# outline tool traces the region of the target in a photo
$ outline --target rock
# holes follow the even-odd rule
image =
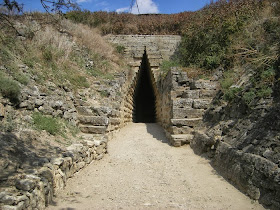
[[[83,144],[72,144],[71,146],[67,147],[67,150],[70,151],[81,153],[84,151],[84,147]]]
[[[79,127],[81,131],[85,133],[96,134],[105,134],[107,129],[107,126],[98,126],[84,125],[80,125]]]
[[[40,99],[35,99],[35,107],[37,107],[37,108],[43,105],[44,104],[44,100]]]
[[[211,99],[195,99],[193,104],[193,108],[198,109],[207,109],[209,106],[211,102]]]
[[[33,190],[35,187],[35,182],[33,180],[27,179],[23,179],[18,181],[17,180],[16,187],[16,188],[21,190],[28,191]]]
[[[64,103],[62,101],[58,100],[59,101],[54,101],[50,102],[50,106],[55,109],[58,109],[62,107]]]
[[[0,120],[2,120],[5,116],[5,109],[3,104],[1,102],[0,105]]]
[[[44,114],[48,115],[52,115],[54,110],[49,106],[45,104],[44,105],[39,107],[38,110]]]
[[[80,115],[79,117],[78,115],[78,120],[80,120],[80,122],[84,124],[97,125],[108,125],[109,121],[107,117],[99,116],[86,116]]]
[[[0,203],[2,203],[6,205],[12,205],[16,203],[17,201],[17,197],[9,193],[4,191],[5,192],[0,192]]]
[[[52,171],[50,171],[52,170],[46,167],[42,167],[39,171],[38,173],[40,177],[44,177],[46,179],[51,183],[52,183],[53,177],[54,176]]]
[[[83,167],[87,164],[83,161],[78,163],[77,164],[77,169],[79,170],[83,168],[85,168]]]
[[[193,104],[193,99],[187,98],[179,98],[175,100],[173,100],[173,108],[192,108]]]
[[[63,158],[53,158],[52,160],[51,158],[51,163],[54,165],[61,166],[63,164],[64,160]]]
[[[215,139],[208,136],[203,132],[201,131],[195,131],[194,133],[194,137],[190,144],[192,148],[196,153],[200,154],[211,151],[212,146],[216,143]]]

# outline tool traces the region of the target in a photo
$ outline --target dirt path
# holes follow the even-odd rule
[[[130,124],[119,132],[114,139],[109,142],[109,154],[104,159],[91,164],[68,181],[65,190],[60,193],[55,200],[55,204],[48,207],[47,210],[60,209],[77,209],[81,210],[90,209],[197,209],[219,209],[223,210],[228,209],[244,210],[253,209],[263,209],[263,207],[252,201],[228,183],[213,170],[208,161],[194,154],[188,145],[178,148],[171,147],[169,146],[161,128],[156,124]]]

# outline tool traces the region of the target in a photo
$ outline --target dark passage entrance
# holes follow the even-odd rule
[[[140,75],[139,75],[135,90],[134,99],[133,121],[133,122],[138,123],[155,123],[156,119],[155,112],[155,96],[154,91],[152,86],[152,82],[150,73],[151,73],[150,67],[147,56],[146,52],[145,50],[139,72]]]

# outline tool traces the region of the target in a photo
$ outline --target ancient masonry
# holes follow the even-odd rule
[[[202,117],[217,89],[217,82],[208,80],[195,80],[189,79],[185,73],[177,69],[173,69],[166,75],[161,75],[160,70],[160,66],[163,60],[168,60],[175,52],[181,40],[181,36],[162,36],[140,35],[112,35],[105,37],[108,41],[116,45],[124,47],[124,54],[130,66],[130,71],[121,90],[123,98],[119,107],[112,110],[111,114],[106,116],[95,115],[91,112],[87,112],[86,106],[78,106],[77,110],[79,114],[80,127],[83,132],[98,135],[110,134],[114,131],[126,125],[127,123],[135,121],[136,95],[139,88],[139,82],[142,72],[147,71],[151,82],[151,90],[144,90],[147,92],[153,92],[155,97],[154,106],[155,122],[159,123],[165,130],[167,136],[173,146],[180,146],[190,142],[193,137],[192,133],[196,128],[200,128],[202,121]],[[143,104],[148,96],[141,98]],[[148,84],[143,85],[148,87]]]

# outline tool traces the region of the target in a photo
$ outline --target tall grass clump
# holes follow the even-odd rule
[[[0,92],[4,98],[5,97],[8,98],[12,103],[17,104],[19,102],[20,88],[17,82],[12,79],[8,78],[9,77],[4,76],[4,74],[0,72]]]
[[[61,124],[58,120],[57,118],[52,118],[54,117],[48,116],[42,115],[42,114],[38,112],[34,112],[32,116],[33,120],[33,124],[36,129],[41,130],[45,130],[52,135],[56,135],[61,133],[62,129],[62,125]]]

